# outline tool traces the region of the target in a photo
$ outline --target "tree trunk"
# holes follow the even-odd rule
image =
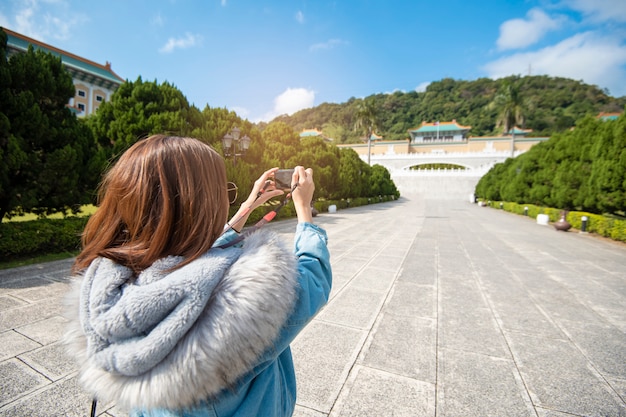
[[[514,156],[515,146],[515,133],[514,129],[515,129],[514,127],[512,132],[511,147],[511,158],[515,157]]]
[[[372,133],[370,129],[368,132],[367,140],[368,142],[368,161],[367,159],[368,166],[371,166],[370,160],[371,156],[371,137]]]

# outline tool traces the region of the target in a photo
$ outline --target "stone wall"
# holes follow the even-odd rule
[[[440,175],[402,175],[402,173],[392,173],[391,177],[402,195],[418,195],[425,199],[432,200],[446,200],[469,201],[481,176],[458,175],[458,176],[444,174]]]

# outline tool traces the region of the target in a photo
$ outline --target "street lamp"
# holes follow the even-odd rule
[[[251,138],[246,135],[240,138],[241,131],[238,127],[233,127],[229,133],[225,134],[223,138],[222,137],[223,150],[226,157],[233,156],[233,165],[236,165],[236,156],[243,156],[250,146]]]

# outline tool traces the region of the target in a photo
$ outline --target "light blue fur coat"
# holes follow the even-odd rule
[[[237,380],[252,369],[260,355],[272,345],[292,309],[295,302],[298,275],[295,256],[275,233],[262,231],[247,237],[242,248],[212,249],[200,258],[173,272],[166,271],[182,261],[181,257],[167,257],[156,262],[134,279],[129,269],[104,258],[97,258],[76,281],[74,290],[68,300],[70,327],[65,338],[70,353],[80,363],[80,381],[87,390],[103,401],[114,401],[123,408],[182,408],[214,396],[234,385]]]

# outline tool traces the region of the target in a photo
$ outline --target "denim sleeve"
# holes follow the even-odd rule
[[[327,234],[323,229],[311,223],[298,223],[294,240],[295,254],[298,259],[299,285],[297,301],[291,314],[275,345],[275,351],[279,353],[285,350],[302,329],[306,326],[325,304],[328,300],[332,284],[332,272],[330,262],[330,256],[327,246]]]
[[[239,236],[233,229],[228,229],[228,230],[218,237],[212,246],[213,248],[221,246],[226,244]]]

